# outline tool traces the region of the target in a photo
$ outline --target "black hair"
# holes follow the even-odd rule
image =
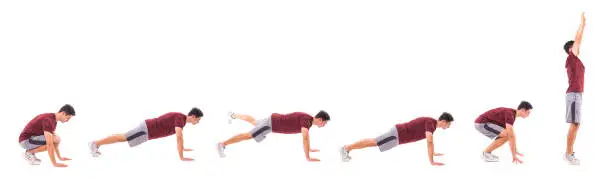
[[[519,104],[518,109],[518,110],[525,109],[525,110],[529,110],[533,109],[533,107],[530,103],[526,101],[523,101]]]
[[[568,41],[567,41],[564,46],[564,49],[567,54],[569,54],[569,51],[572,47],[574,43],[574,41],[572,40]]]
[[[315,118],[320,118],[324,121],[329,121],[330,119],[330,117],[328,113],[322,110],[316,114]]]
[[[188,116],[190,116],[195,115],[197,119],[198,118],[199,118],[203,116],[203,112],[199,109],[194,107],[195,108],[192,108],[188,114]]]
[[[63,105],[65,106],[62,106],[58,112],[63,112],[67,115],[75,116],[76,114],[74,109],[71,105],[67,104]]]
[[[446,122],[450,122],[454,121],[454,120],[453,116],[449,113],[448,112],[444,112],[438,119],[440,121],[445,120]]]

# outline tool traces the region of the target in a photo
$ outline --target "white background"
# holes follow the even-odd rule
[[[0,134],[2,187],[50,185],[54,187],[162,186],[203,187],[310,187],[317,186],[370,187],[377,186],[412,187],[507,187],[524,186],[573,187],[593,184],[606,185],[604,175],[609,173],[609,72],[611,60],[609,56],[612,12],[602,1],[434,1],[418,2],[396,1],[335,1],[325,0],[297,1],[109,1],[1,1],[0,6],[0,111],[2,122]],[[301,137],[297,135],[273,135],[260,144],[250,141],[227,147],[225,159],[218,158],[214,144],[252,127],[244,122],[228,125],[225,116],[229,109],[261,118],[275,112],[283,113],[302,111],[313,114],[321,110],[329,111],[332,119],[327,127],[311,129],[312,147],[323,150],[312,155],[321,159],[321,163],[307,163],[303,155]],[[176,153],[174,136],[152,141],[133,149],[123,144],[102,147],[103,157],[95,159],[88,155],[87,142],[112,134],[126,132],[143,120],[174,111],[186,113],[195,105],[206,113],[200,124],[185,129],[186,146],[196,150],[185,155],[197,159],[193,162],[180,162]],[[435,149],[447,155],[436,160],[448,164],[442,168],[428,165],[425,142],[404,145],[382,154],[375,148],[352,152],[353,161],[341,164],[338,148],[363,138],[378,136],[394,125],[421,116],[438,117],[444,110],[452,113],[457,121],[449,129],[435,132]],[[582,166],[569,166],[563,160],[566,132],[564,95],[567,85],[563,44],[573,38],[580,24],[580,11],[586,11],[587,22],[580,56],[586,67],[583,121],[575,147]],[[67,102],[76,108],[77,116],[66,124],[58,124],[57,132],[63,139],[61,150],[64,156],[73,158],[65,169],[52,168],[46,153],[37,154],[44,162],[39,166],[29,166],[21,157],[22,150],[17,143],[18,134],[31,118],[41,113],[54,112]],[[491,142],[475,131],[472,122],[482,112],[500,106],[515,108],[521,100],[528,100],[535,106],[530,118],[516,120],[518,148],[526,156],[522,165],[512,164],[507,144],[495,152],[502,158],[500,163],[482,163],[478,154]]]

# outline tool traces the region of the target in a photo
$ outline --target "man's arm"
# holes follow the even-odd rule
[[[55,150],[54,142],[53,137],[53,133],[46,131],[44,131],[44,134],[46,143],[46,147],[51,161],[54,166],[59,167],[66,167],[66,165],[65,164],[57,163],[56,160],[54,152]]]
[[[190,161],[194,160],[190,158],[185,158],[183,155],[184,147],[184,143],[183,139],[182,128],[178,127],[175,127],[175,131],[177,140],[177,149],[180,159],[184,161]]]
[[[59,150],[58,145],[55,144],[55,140],[56,142],[55,138],[59,138],[58,139],[60,138],[55,135],[52,136],[54,142],[53,145],[54,151],[58,159],[62,160],[61,154]],[[45,136],[46,138],[46,135]]]
[[[429,160],[432,165],[445,165],[442,163],[434,162],[434,154],[435,156],[434,150],[433,135],[434,134],[430,132],[426,132],[426,137],[427,141],[428,151]]]
[[[306,159],[311,162],[320,161],[319,159],[313,158],[310,157],[311,148],[310,147],[310,143],[309,130],[306,128],[302,127],[303,145],[304,150]]]
[[[513,125],[507,124],[506,123],[506,128],[507,134],[509,141],[511,151],[513,159],[513,162],[519,163],[523,163],[517,156],[518,153],[516,147],[516,138],[513,129]]]
[[[516,156],[516,140],[513,129],[513,125],[507,124],[506,123],[507,134],[509,141],[511,152],[513,156]]]
[[[575,38],[574,43],[572,47],[572,51],[577,57],[579,54],[579,52],[583,34],[585,24],[585,20],[584,11],[581,16],[581,23],[578,30],[576,35]]]

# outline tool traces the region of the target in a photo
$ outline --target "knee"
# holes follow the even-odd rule
[[[499,136],[494,139],[497,140],[505,141],[509,139],[510,139],[510,135],[507,133],[500,133],[502,134],[498,135]]]
[[[53,143],[57,145],[58,144],[60,144],[61,140],[62,139],[58,136],[54,136],[53,139]]]

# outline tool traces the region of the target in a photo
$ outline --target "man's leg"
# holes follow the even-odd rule
[[[566,96],[566,120],[570,125],[568,132],[567,139],[567,143],[566,154],[573,154],[574,152],[573,147],[580,124],[581,120],[581,111],[582,97],[580,93],[568,93]]]
[[[41,152],[47,151],[47,146],[45,145],[41,146],[40,146],[36,148],[25,151],[28,153],[33,154]]]
[[[500,147],[504,144],[509,140],[507,136],[506,132],[504,128],[498,125],[490,123],[477,123],[476,122],[475,127],[480,133],[489,138],[493,140],[494,140],[482,153],[482,159],[487,162],[494,162],[498,161],[498,156],[493,155],[491,152]]]
[[[349,155],[349,152],[356,149],[361,149],[365,148],[378,146],[379,150],[383,152],[393,148],[399,145],[399,139],[397,130],[394,126],[390,131],[375,138],[371,138],[363,139],[350,145],[344,146],[341,149],[342,161],[349,161],[352,159]]]
[[[361,149],[369,147],[373,147],[377,146],[377,144],[376,139],[370,138],[366,139],[363,139],[359,141],[352,144],[348,145],[343,148],[345,148],[347,152],[349,152],[356,149]]]
[[[115,134],[96,141],[91,142],[89,145],[92,156],[97,157],[102,154],[98,150],[100,146],[105,145],[112,144],[120,142],[128,142],[130,147],[134,147],[139,145],[147,141],[148,141],[148,131],[147,127],[146,122],[142,121],[140,125],[133,129],[123,134]]]
[[[126,142],[127,140],[124,134],[115,134],[96,141],[94,141],[95,145],[99,147],[103,145],[113,144],[119,142]]]
[[[251,116],[250,115],[242,114],[233,113],[229,116],[233,119],[239,119],[250,123],[254,126],[258,125],[257,124],[256,120]]]
[[[500,147],[506,143],[509,139],[506,137],[501,135],[495,139],[485,150],[486,153],[492,153],[492,152]]]
[[[573,148],[576,138],[578,130],[580,125],[576,123],[570,123],[570,126],[567,137],[567,143],[566,154],[573,154],[574,152]]]
[[[246,140],[252,139],[253,138],[251,134],[252,133],[242,133],[237,135],[236,135],[227,140],[223,142],[222,143],[223,146],[227,146],[236,143]]]
[[[31,165],[39,165],[41,161],[41,160],[36,157],[35,154],[40,152],[47,151],[46,142],[44,135],[39,135],[41,136],[34,136],[28,139],[21,142],[20,146],[26,150],[23,154],[24,159]]]
[[[570,164],[577,165],[579,164],[579,160],[575,158],[574,153],[574,145],[580,125],[581,119],[581,115],[582,93],[567,93],[566,96],[566,122],[571,124],[570,125],[567,136],[567,144],[565,158]]]
[[[272,127],[271,118],[269,117],[258,121],[256,121],[257,123],[256,127],[251,130],[251,131],[247,133],[243,133],[236,135],[225,141],[217,144],[217,150],[220,156],[221,157],[225,157],[224,151],[226,146],[246,140],[253,139],[258,143],[262,141],[266,138],[266,135],[272,132]],[[244,119],[253,118],[249,116],[239,115],[236,117],[243,117]]]

